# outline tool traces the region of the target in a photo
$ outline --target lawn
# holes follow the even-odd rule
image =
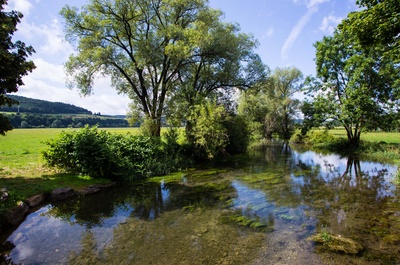
[[[0,188],[7,188],[12,198],[11,204],[17,201],[25,199],[30,196],[41,193],[47,193],[56,188],[68,186],[77,190],[96,183],[106,183],[111,181],[104,179],[92,179],[87,176],[81,176],[58,171],[55,169],[46,167],[42,158],[41,153],[47,148],[46,141],[57,137],[64,130],[78,130],[76,129],[15,129],[7,133],[7,136],[0,136]],[[134,134],[138,134],[138,129],[134,128],[111,128],[105,130],[115,133],[124,134],[129,133]],[[3,208],[9,206],[3,205],[0,209]]]
[[[4,137],[0,136],[0,167],[2,172],[0,173],[2,177],[14,177],[18,176],[23,177],[38,177],[45,173],[53,170],[44,167],[43,165],[44,161],[42,160],[41,153],[48,147],[45,143],[47,140],[55,138],[64,130],[78,130],[76,129],[52,129],[46,128],[44,129],[15,129],[9,132]],[[111,128],[106,130],[114,133],[125,134],[129,132],[133,134],[138,134],[138,128]]]
[[[361,139],[362,141],[375,142],[384,142],[390,144],[400,144],[400,133],[396,132],[362,132],[361,135]],[[336,129],[329,130],[329,133],[336,136],[345,138],[347,137],[346,132],[344,128],[334,128]]]

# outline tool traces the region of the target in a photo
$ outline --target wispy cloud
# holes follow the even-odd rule
[[[29,15],[30,11],[32,7],[32,5],[29,0],[9,0],[8,4],[11,9],[14,10],[21,12],[22,14],[26,16]]]
[[[331,15],[324,17],[321,25],[319,29],[323,32],[325,33],[332,34],[337,25],[342,21],[342,18]]]
[[[286,39],[284,44],[282,47],[281,52],[281,56],[283,59],[287,59],[289,50],[291,49],[294,43],[297,39],[304,27],[308,22],[313,14],[315,13],[314,9],[309,9],[306,14],[302,16],[295,26],[294,26]]]
[[[289,50],[291,49],[294,43],[297,39],[301,33],[306,24],[308,23],[312,16],[312,15],[318,11],[318,6],[323,3],[331,0],[307,0],[303,2],[305,4],[307,8],[307,12],[303,15],[292,29],[285,41],[285,42],[281,49],[281,56],[283,59],[287,59]],[[299,0],[293,0],[294,3],[297,4],[301,1]]]
[[[307,8],[310,9],[317,8],[318,5],[324,3],[324,2],[328,2],[330,0],[307,0],[306,3]]]
[[[263,36],[262,35],[262,39],[271,37],[274,33],[274,28],[272,27],[268,27],[270,28],[267,28]]]

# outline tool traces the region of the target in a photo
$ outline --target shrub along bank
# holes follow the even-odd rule
[[[166,143],[159,138],[126,134],[127,135],[113,134],[95,127],[91,128],[87,126],[79,131],[70,132],[62,132],[58,138],[47,141],[49,148],[43,152],[43,156],[48,166],[55,167],[66,171],[89,176],[93,178],[107,178],[115,180],[135,180],[157,175],[164,175],[177,170],[190,164],[190,160],[186,159],[184,154],[185,148],[177,144],[175,137],[167,137]]]

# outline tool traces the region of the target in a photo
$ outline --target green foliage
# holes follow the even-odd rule
[[[361,132],[367,129],[387,128],[388,115],[392,117],[400,103],[398,99],[399,89],[398,83],[400,74],[398,65],[388,57],[382,55],[384,51],[384,46],[376,46],[363,48],[350,32],[337,30],[333,36],[324,38],[315,44],[316,50],[317,79],[309,79],[307,83],[307,91],[312,98],[303,107],[305,118],[305,125],[309,127],[321,124],[325,122],[339,122],[346,130],[349,143],[356,146],[359,144]]]
[[[108,132],[99,130],[95,127],[91,128],[87,126],[77,132],[63,132],[59,139],[54,139],[47,142],[49,149],[43,152],[44,158],[49,166],[56,167],[72,172],[88,175],[92,177],[96,177],[116,179],[136,179],[169,173],[171,170],[175,170],[178,165],[169,159],[165,151],[159,138],[155,138],[142,136],[122,135],[112,134]]]
[[[198,158],[209,159],[213,158],[227,146],[229,139],[226,128],[224,127],[223,122],[227,118],[227,114],[223,106],[217,106],[215,102],[208,101],[204,104],[195,106],[189,120],[192,125],[188,139],[192,139],[194,145],[194,149]]]
[[[254,52],[257,42],[250,36],[239,33],[238,26],[220,21],[221,11],[210,8],[207,0],[162,0],[158,2],[138,0],[127,1],[107,0],[90,0],[81,10],[67,6],[62,9],[61,14],[65,20],[67,40],[76,45],[78,52],[70,56],[65,68],[70,77],[69,84],[78,87],[83,94],[90,94],[95,77],[99,74],[111,76],[113,86],[121,93],[128,95],[133,101],[133,118],[138,113],[154,124],[148,128],[152,136],[160,136],[161,119],[168,101],[172,104],[181,101],[187,102],[189,106],[183,106],[184,118],[188,115],[187,111],[201,99],[219,88],[234,87],[245,87],[262,75],[263,66],[259,57]]]
[[[306,135],[304,134],[303,134],[302,130],[298,129],[292,134],[292,135],[290,139],[289,140],[290,143],[301,144],[305,143],[305,139]]]
[[[336,138],[332,135],[330,134],[328,130],[313,130],[307,133],[307,137],[305,137],[305,144],[314,146],[323,145],[328,145],[336,142]]]
[[[228,137],[228,143],[226,147],[226,151],[230,154],[234,154],[245,153],[247,149],[248,145],[250,141],[250,130],[248,125],[246,121],[246,118],[240,115],[235,115],[231,114],[226,120],[222,121],[223,125],[226,129]]]
[[[299,101],[293,97],[295,93],[299,92],[302,86],[303,75],[300,70],[294,67],[288,67],[286,68],[276,68],[269,79],[263,83],[259,83],[258,86],[243,93],[240,100],[239,113],[247,117],[248,122],[255,133],[265,138],[271,139],[273,134],[277,134],[284,139],[288,139],[293,134],[296,115],[299,109]]]
[[[88,125],[93,126],[98,125],[98,127],[128,127],[129,125],[126,119],[112,116],[84,115],[67,114],[63,115],[59,114],[45,114],[23,113],[11,114],[3,113],[9,120],[14,128],[80,128],[84,125]]]
[[[7,4],[7,0],[0,0],[0,80],[0,106],[12,104],[16,102],[4,95],[8,93],[13,93],[18,91],[19,86],[23,85],[22,77],[26,75],[36,67],[32,61],[27,61],[27,57],[31,55],[35,52],[33,48],[20,41],[12,42],[12,36],[17,29],[17,25],[21,20],[23,16],[20,12],[15,11],[5,12],[3,6]],[[2,115],[0,122],[0,134],[4,135],[6,131],[11,129],[10,123]]]
[[[390,57],[398,63],[400,59],[399,52],[400,45],[399,41],[400,23],[399,17],[400,15],[400,6],[397,0],[382,0],[378,1],[374,0],[358,0],[357,3],[360,7],[366,7],[358,11],[350,13],[345,20],[343,20],[339,27],[341,29],[352,33],[364,47],[368,47],[380,45],[385,45],[385,50],[384,55]]]
[[[1,135],[5,135],[6,132],[12,130],[13,128],[12,124],[10,122],[8,118],[7,120],[7,117],[1,114],[0,115],[0,133]]]

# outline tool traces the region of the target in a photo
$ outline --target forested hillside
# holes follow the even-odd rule
[[[14,128],[68,128],[66,127],[79,128],[88,125],[92,126],[96,125],[100,127],[130,127],[124,116],[120,115],[116,116],[103,116],[99,114],[92,114],[92,112],[86,109],[69,104],[58,102],[52,102],[41,100],[12,95],[6,95],[11,99],[18,101],[19,103],[12,106],[11,107],[5,106],[0,107],[0,111],[8,119]]]
[[[69,104],[65,103],[57,102],[50,102],[48,101],[29,98],[13,95],[7,95],[8,98],[18,101],[20,103],[14,105],[10,107],[6,106],[1,106],[0,111],[5,112],[14,112],[46,114],[92,114],[92,112],[86,109]]]

